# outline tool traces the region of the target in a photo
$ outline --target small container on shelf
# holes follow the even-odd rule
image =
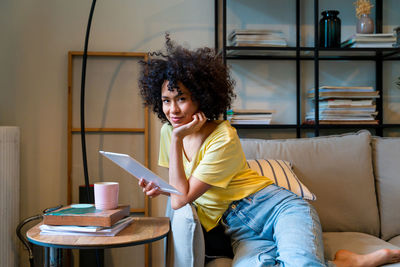
[[[319,30],[319,43],[320,47],[329,48],[340,48],[341,42],[341,20],[337,17],[340,11],[334,10],[326,10],[321,13],[323,17],[321,19],[319,25],[320,29]]]

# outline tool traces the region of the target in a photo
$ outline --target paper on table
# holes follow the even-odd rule
[[[73,226],[67,225],[69,226],[59,225],[61,226],[46,225],[44,224],[40,226],[40,234],[49,235],[72,235],[95,236],[114,236],[117,234],[127,226],[133,222],[134,218],[132,217],[127,217],[122,219],[110,227],[104,227],[82,226]]]
[[[162,191],[176,194],[181,195],[181,193],[176,189],[143,165],[128,155],[124,154],[111,152],[99,151],[102,155],[106,157],[112,161],[131,174],[138,179],[143,178],[149,182],[152,182],[159,186]]]
[[[109,227],[97,226],[89,226],[67,225],[52,225],[42,224],[39,228],[41,229],[39,230],[53,231],[64,232],[62,231],[73,232],[112,232],[113,230],[121,225],[125,225],[133,221],[133,217],[128,216],[124,218],[116,222],[116,223]]]

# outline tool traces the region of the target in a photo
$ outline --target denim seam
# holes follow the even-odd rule
[[[246,216],[243,212],[239,211],[236,213],[239,219],[248,227],[253,230],[256,234],[260,234],[262,232],[262,228],[258,227],[257,228],[257,224],[255,220],[253,220],[253,218]]]

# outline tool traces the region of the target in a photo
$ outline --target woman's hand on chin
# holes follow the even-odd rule
[[[190,122],[181,126],[179,126],[173,129],[173,134],[177,137],[183,138],[184,137],[199,131],[205,123],[208,120],[203,112],[198,112],[192,115],[193,120]]]

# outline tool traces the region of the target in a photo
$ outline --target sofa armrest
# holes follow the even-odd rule
[[[171,225],[171,229],[167,245],[165,246],[166,250],[167,266],[174,267],[204,267],[205,251],[204,238],[201,225],[194,206],[188,204],[177,210],[172,210],[170,203],[170,198],[168,198],[166,210],[166,216],[170,218]]]

